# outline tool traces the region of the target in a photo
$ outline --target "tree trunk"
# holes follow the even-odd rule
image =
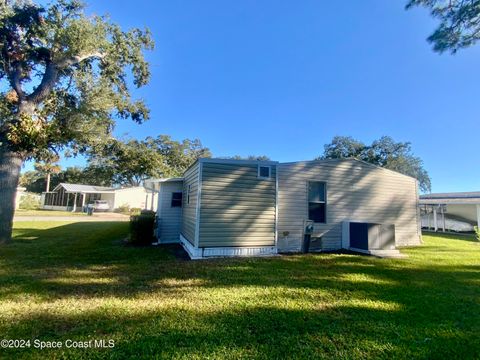
[[[20,154],[1,147],[0,148],[0,244],[10,242],[12,237],[13,215],[14,217],[16,193],[23,159]]]

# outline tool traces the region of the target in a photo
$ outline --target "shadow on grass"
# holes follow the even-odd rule
[[[460,241],[466,241],[470,242],[479,243],[480,245],[480,241],[475,237],[477,236],[473,233],[444,233],[440,232],[428,231],[423,230],[422,233],[425,236],[434,236],[438,238],[451,240]]]
[[[183,261],[175,258],[170,247],[135,248],[123,246],[121,241],[126,235],[128,223],[76,223],[44,229],[25,228],[16,230],[17,236],[13,244],[0,249],[0,302],[6,310],[0,322],[0,329],[6,337],[52,339],[115,338],[118,345],[113,349],[99,353],[86,350],[64,350],[67,357],[89,356],[124,358],[141,354],[145,356],[200,358],[210,356],[220,358],[256,357],[261,358],[283,358],[289,355],[299,358],[326,357],[362,358],[371,357],[475,358],[480,352],[479,334],[480,328],[479,254],[468,241],[461,248],[453,241],[452,253],[440,252],[449,244],[428,242],[424,248],[410,250],[420,255],[406,260],[387,260],[343,254],[295,255],[280,257],[249,259],[222,259],[203,261]],[[8,354],[23,354],[22,350],[12,350]],[[431,259],[429,254],[442,257]]]

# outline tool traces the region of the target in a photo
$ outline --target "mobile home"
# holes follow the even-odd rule
[[[421,241],[418,204],[418,183],[413,178],[354,159],[307,161],[303,162],[281,163],[273,161],[258,161],[215,159],[199,159],[184,174],[183,178],[152,180],[146,182],[147,188],[158,192],[157,235],[160,243],[180,242],[193,259],[220,256],[245,256],[264,255],[305,250],[306,224],[311,224],[308,235],[310,251],[328,251],[346,248],[370,253],[387,250],[395,251],[397,246],[416,245]]]

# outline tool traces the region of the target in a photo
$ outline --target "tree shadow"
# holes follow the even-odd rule
[[[346,254],[316,254],[255,258],[184,261],[175,257],[171,247],[132,248],[124,246],[120,240],[126,235],[128,223],[76,223],[41,229],[28,228],[17,229],[14,244],[0,248],[0,301],[3,311],[0,317],[0,329],[5,337],[55,339],[105,337],[117,339],[115,349],[101,351],[99,357],[124,358],[141,354],[145,357],[224,358],[254,357],[259,358],[284,358],[290,355],[300,358],[325,357],[364,358],[371,357],[474,358],[479,352],[480,299],[478,252],[467,242],[455,253],[437,252],[434,245],[409,250],[413,256],[406,260],[390,260]],[[64,357],[93,356],[92,350],[65,350]],[[438,262],[435,258],[420,261],[414,254],[418,251],[423,256],[434,254],[451,260]],[[8,350],[9,355],[25,354],[20,350]],[[58,351],[44,353],[58,356]]]

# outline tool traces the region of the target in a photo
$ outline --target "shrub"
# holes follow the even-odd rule
[[[130,214],[131,212],[131,210],[129,205],[125,203],[118,207],[119,208],[114,209],[114,212],[119,213],[126,214]]]
[[[20,209],[27,210],[35,210],[40,208],[40,199],[38,195],[31,194],[27,193],[22,196],[20,200],[19,207]]]
[[[155,216],[155,211],[142,210],[140,214],[136,215],[131,215],[130,220],[130,242],[135,245],[149,245],[153,242],[154,238]]]
[[[474,229],[476,236],[476,238],[479,242],[480,240],[480,230],[478,226],[475,226]]]
[[[130,208],[130,215],[139,215],[141,213],[142,209],[140,208]]]

